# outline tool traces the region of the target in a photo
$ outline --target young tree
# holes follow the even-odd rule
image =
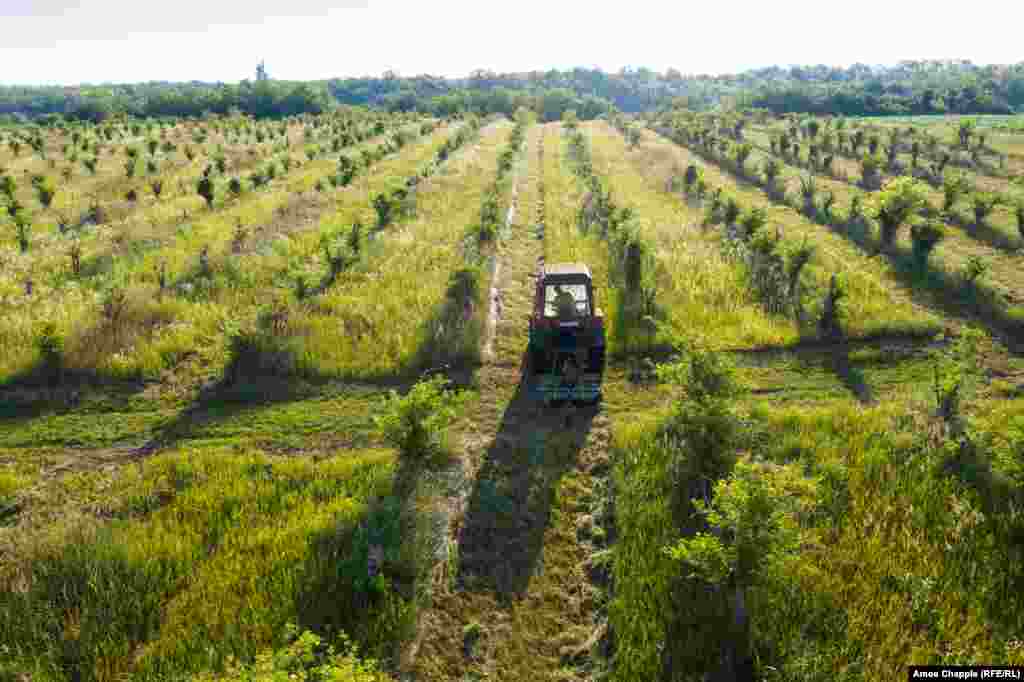
[[[968,181],[964,175],[956,171],[950,171],[945,174],[943,181],[943,191],[944,195],[943,212],[947,212],[951,211],[958,200],[969,189],[969,185]]]
[[[735,157],[738,170],[741,175],[745,173],[745,163],[752,153],[753,147],[748,143],[738,144],[735,151]]]
[[[961,120],[958,129],[958,134],[960,145],[963,149],[967,149],[969,145],[970,139],[976,127],[976,123],[974,119],[966,118]]]
[[[915,266],[922,271],[926,268],[929,257],[936,246],[945,237],[945,230],[941,222],[929,219],[911,225],[912,253]]]
[[[926,205],[927,189],[919,180],[903,176],[889,181],[877,195],[875,203],[876,216],[879,221],[880,233],[880,245],[883,250],[890,250],[894,244],[899,229],[909,218]]]
[[[801,194],[803,201],[803,210],[805,214],[813,218],[817,212],[815,201],[817,190],[816,181],[812,175],[800,176]]]
[[[804,476],[799,464],[779,465],[770,463],[739,460],[727,478],[716,481],[710,503],[698,499],[694,503],[697,512],[705,521],[707,529],[667,547],[662,551],[686,568],[688,577],[728,591],[732,599],[730,632],[725,645],[723,679],[747,679],[739,670],[749,655],[751,631],[746,604],[747,591],[787,573],[786,564],[795,560],[803,546],[810,540],[801,529],[801,519],[814,510],[817,491],[814,481]]]
[[[29,250],[31,229],[31,222],[27,215],[21,211],[17,211],[11,215],[15,225],[17,240],[21,253],[25,253]]]
[[[210,176],[211,167],[207,167],[207,168],[197,185],[197,192],[205,201],[209,209],[212,209],[212,205],[214,200],[215,195],[214,184]]]
[[[975,227],[979,227],[983,225],[987,217],[1000,202],[1001,198],[998,194],[987,192],[975,192],[971,198],[973,210],[975,217]]]

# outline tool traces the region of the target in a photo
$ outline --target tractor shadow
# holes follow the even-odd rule
[[[533,383],[524,358],[517,391],[504,412],[498,432],[486,451],[458,533],[459,587],[492,589],[502,597],[509,598],[525,593],[532,577],[544,570],[540,562],[545,533],[550,525],[559,483],[563,475],[573,469],[585,444],[599,405],[544,407],[531,389]]]

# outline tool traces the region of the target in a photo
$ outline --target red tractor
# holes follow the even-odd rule
[[[587,265],[576,263],[546,265],[538,278],[533,312],[530,317],[529,358],[532,374],[536,376],[538,390],[546,401],[596,402],[600,398],[605,356],[605,334],[603,313],[596,307],[591,274]]]

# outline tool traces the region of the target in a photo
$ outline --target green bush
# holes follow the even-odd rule
[[[254,665],[231,664],[225,673],[217,675],[206,673],[195,676],[191,682],[275,682],[289,680],[301,680],[309,682],[387,682],[393,678],[380,671],[378,664],[372,659],[360,659],[358,649],[343,632],[338,636],[336,645],[325,643],[321,637],[307,630],[300,633],[297,626],[289,624],[285,627],[289,644],[282,649],[258,653]]]
[[[447,428],[455,419],[459,405],[465,400],[465,394],[447,389],[447,380],[439,375],[419,382],[404,397],[392,390],[383,414],[374,419],[386,441],[398,449],[403,458],[422,461],[445,453],[444,437]]]

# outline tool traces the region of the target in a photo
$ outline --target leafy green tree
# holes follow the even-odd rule
[[[943,211],[947,213],[952,210],[958,199],[964,195],[969,188],[969,183],[966,177],[962,173],[955,171],[946,172],[943,181],[943,190],[944,196]]]
[[[966,118],[960,121],[957,132],[958,134],[960,145],[963,149],[967,149],[969,145],[970,139],[976,127],[976,122],[974,119]]]
[[[983,225],[988,216],[1001,201],[1001,197],[997,194],[988,192],[975,192],[971,198],[973,211],[975,216],[975,226],[979,227]]]
[[[211,168],[208,166],[197,185],[197,192],[205,201],[209,209],[212,209],[215,193],[214,184],[210,176]]]
[[[962,273],[965,289],[972,293],[976,291],[977,283],[990,269],[990,263],[985,259],[977,255],[969,257],[963,268]]]
[[[816,215],[817,211],[815,200],[817,192],[817,185],[815,179],[812,175],[800,176],[801,195],[803,199],[803,211],[812,218]]]
[[[872,154],[866,154],[861,158],[862,173],[861,184],[865,189],[872,190],[879,188],[881,181],[881,162],[879,158]]]
[[[923,270],[927,267],[929,256],[937,245],[945,236],[945,229],[940,221],[933,220],[925,220],[911,225],[912,253],[915,265],[918,269]]]
[[[919,180],[903,176],[889,180],[877,196],[874,205],[880,229],[880,245],[883,250],[891,249],[894,244],[899,228],[927,204],[927,188]]]
[[[0,174],[0,193],[7,197],[8,201],[14,201],[14,196],[17,190],[17,183],[14,177],[6,174]]]
[[[746,592],[759,585],[779,580],[792,571],[787,566],[798,558],[801,548],[812,539],[802,531],[802,522],[813,511],[817,492],[814,482],[804,476],[798,463],[782,466],[770,463],[739,460],[729,476],[715,484],[711,503],[698,499],[693,503],[698,514],[704,518],[707,529],[665,548],[665,554],[685,566],[686,576],[729,591],[732,601],[732,628],[725,647],[727,667],[724,673],[731,679],[740,679],[737,670],[740,661],[748,656],[750,628],[746,604]]]
[[[971,394],[979,382],[982,368],[980,350],[989,340],[984,331],[975,327],[965,327],[956,340],[942,353],[937,356],[933,366],[933,391],[938,415],[942,418],[953,436],[960,436],[964,430],[961,414],[962,401]]]
[[[841,300],[846,297],[846,288],[842,280],[840,280],[838,274],[833,274],[830,279],[829,288],[824,296],[821,315],[818,322],[819,333],[822,338],[833,342],[840,341],[845,336],[842,325],[844,315],[840,305]]]
[[[31,221],[24,212],[19,210],[11,214],[15,225],[16,237],[21,253],[25,253],[29,250],[31,229]]]
[[[741,174],[745,172],[745,163],[750,156],[753,150],[752,145],[748,143],[738,144],[735,150],[735,158],[738,170]]]
[[[448,389],[448,380],[440,375],[418,382],[404,397],[391,390],[383,415],[376,417],[375,422],[385,440],[396,448],[402,458],[412,462],[421,463],[443,454],[445,450],[444,435],[455,418],[459,407],[467,400],[464,393]]]

